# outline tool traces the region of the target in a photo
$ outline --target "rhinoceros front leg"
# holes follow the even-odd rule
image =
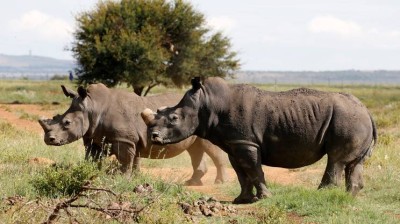
[[[242,189],[240,194],[236,199],[235,197],[234,203],[240,204],[245,203],[251,203],[259,199],[268,197],[272,195],[266,186],[264,175],[261,164],[261,153],[258,148],[250,145],[234,145],[229,156],[232,165],[236,172]],[[257,193],[255,197],[252,191],[254,185]]]
[[[233,156],[229,155],[229,159],[233,168],[235,171],[237,175],[241,188],[241,192],[239,196],[234,199],[233,203],[236,204],[240,204],[251,203],[257,201],[257,197],[254,195],[252,190],[254,185],[252,183],[243,169],[237,160]]]
[[[102,154],[102,147],[97,144],[93,142],[93,140],[88,138],[84,138],[83,141],[84,141],[85,151],[85,160],[89,161],[90,160],[94,161],[98,161],[100,158]]]
[[[139,172],[140,170],[141,158],[139,156],[135,155],[133,165],[133,170]]]
[[[136,149],[134,145],[122,142],[112,143],[112,154],[114,154],[121,165],[121,172],[126,174],[130,174],[132,170],[135,157]]]

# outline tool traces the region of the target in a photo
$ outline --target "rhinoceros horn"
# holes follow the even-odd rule
[[[155,114],[151,109],[147,108],[141,112],[141,116],[147,126],[155,117]]]
[[[45,132],[50,131],[50,126],[47,124],[48,120],[49,119],[39,119],[38,121],[41,126],[44,130]]]

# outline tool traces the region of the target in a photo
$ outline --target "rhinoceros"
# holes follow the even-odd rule
[[[97,158],[102,150],[102,146],[107,143],[111,144],[111,154],[115,154],[116,157],[121,164],[121,171],[126,173],[139,165],[139,161],[138,157],[157,159],[161,159],[174,157],[187,150],[191,158],[193,169],[193,176],[185,183],[188,185],[202,185],[201,178],[207,171],[205,160],[203,158],[204,152],[210,156],[214,163],[217,169],[217,175],[214,183],[220,183],[224,182],[226,178],[224,160],[224,152],[207,140],[196,137],[190,138],[182,142],[165,147],[153,145],[148,141],[147,134],[147,128],[139,114],[147,107],[155,109],[162,105],[169,104],[173,105],[178,102],[182,95],[172,93],[145,97],[141,97],[133,93],[109,88],[102,84],[90,84],[87,89],[79,87],[76,92],[61,85],[64,94],[68,97],[72,98],[72,102],[68,110],[63,115],[57,115],[51,119],[40,119],[39,122],[45,132],[44,140],[47,145],[53,145],[58,146],[70,143],[82,138],[86,149],[86,158],[91,156]]]
[[[208,78],[202,83],[198,77],[192,80],[192,88],[186,92],[184,96],[176,106],[166,108],[155,113],[148,109],[142,111],[142,117],[147,125],[151,141],[156,144],[166,144],[175,143],[194,135],[207,139],[224,150],[228,155],[231,163],[237,175],[241,188],[241,194],[234,199],[233,203],[249,203],[271,195],[266,183],[261,165],[288,168],[297,168],[312,164],[327,154],[327,166],[321,182],[319,188],[338,184],[344,169],[345,173],[346,190],[354,195],[364,187],[362,173],[364,159],[371,154],[373,146],[377,140],[377,132],[375,124],[367,108],[355,97],[349,94],[341,93],[326,92],[303,88],[282,92],[274,92],[264,91],[250,85],[242,84],[229,84],[221,78]],[[254,186],[256,190],[256,195],[252,194]]]

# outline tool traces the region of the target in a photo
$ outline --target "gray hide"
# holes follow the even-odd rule
[[[201,179],[207,170],[206,164],[203,156],[205,151],[211,157],[217,168],[217,176],[215,182],[220,183],[225,182],[224,154],[220,149],[206,140],[196,137],[190,138],[176,144],[164,147],[149,144],[147,139],[147,128],[143,121],[139,116],[140,112],[147,107],[155,109],[163,105],[175,105],[182,96],[177,94],[167,94],[145,97],[140,97],[133,93],[108,88],[102,84],[92,84],[86,89],[79,87],[78,93],[62,86],[64,94],[73,99],[70,107],[64,114],[55,116],[53,119],[44,119],[38,120],[45,132],[44,139],[45,143],[49,145],[64,145],[82,138],[84,142],[87,152],[87,158],[90,156],[97,158],[102,151],[102,146],[106,143],[111,143],[111,154],[115,154],[119,162],[122,164],[121,169],[124,172],[130,171],[134,163],[135,154],[136,156],[135,162],[138,167],[138,157],[157,159],[170,158],[178,155],[187,149],[191,158],[194,172],[190,180],[185,183],[189,185],[202,185]]]
[[[270,92],[261,90],[249,85],[232,85],[219,78],[210,78],[205,80],[204,85],[197,79],[192,79],[192,87],[177,105],[158,112],[154,117],[142,111],[142,116],[147,122],[152,141],[157,144],[174,143],[193,135],[208,139],[228,153],[230,161],[237,174],[241,187],[241,192],[234,202],[239,203],[249,203],[269,195],[261,165],[289,168],[296,168],[315,163],[327,154],[328,158],[327,166],[319,188],[329,185],[337,185],[344,170],[347,190],[354,195],[363,187],[362,169],[365,157],[371,154],[372,144],[377,138],[376,127],[366,107],[355,97],[350,94],[325,92],[303,88],[282,92]],[[255,186],[257,194],[252,193]]]

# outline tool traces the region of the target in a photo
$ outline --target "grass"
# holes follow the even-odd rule
[[[292,223],[294,219],[304,223],[400,223],[400,217],[400,133],[398,128],[400,111],[400,87],[394,86],[335,86],[317,85],[312,88],[330,91],[339,91],[354,94],[366,105],[371,112],[378,126],[379,139],[372,156],[366,161],[364,169],[365,187],[355,199],[344,192],[344,187],[316,191],[321,176],[311,173],[301,178],[308,183],[301,185],[293,184],[289,185],[269,184],[274,196],[251,205],[236,208],[244,210],[233,217],[196,217],[196,221],[200,223]],[[82,140],[63,146],[57,147],[45,146],[41,135],[24,130],[17,129],[0,118],[0,178],[0,221],[6,223],[36,223],[43,222],[57,203],[71,196],[65,195],[42,195],[32,180],[38,180],[39,176],[55,168],[44,164],[30,163],[29,160],[36,157],[45,158],[55,161],[61,171],[69,171],[83,162],[84,154]],[[136,220],[142,223],[163,223],[192,222],[183,213],[179,205],[180,201],[191,203],[199,198],[202,194],[186,190],[183,186],[173,181],[163,181],[145,173],[135,174],[131,179],[121,175],[111,175],[107,173],[107,166],[96,175],[94,184],[117,192],[122,200],[137,205],[147,205],[155,196],[158,201],[150,205]],[[65,83],[69,88],[76,89],[73,83],[58,81],[41,82],[21,80],[22,81],[0,81],[0,103],[21,103],[40,104],[43,109],[63,113],[68,107],[71,100],[63,95],[60,85]],[[143,166],[149,168],[181,169],[183,167],[191,167],[187,154],[166,160],[143,160]],[[96,212],[82,209],[70,210],[78,221],[86,223],[117,223]],[[215,186],[215,190],[237,197],[240,189],[236,182]],[[141,196],[133,193],[135,186],[148,182],[155,190],[153,195]],[[259,85],[260,88],[272,91],[280,91],[300,87],[295,85],[276,86],[272,85]],[[113,202],[111,196],[100,194],[91,198],[104,207]],[[26,111],[16,111],[21,119],[36,120],[36,116]],[[323,160],[311,166],[299,169],[295,172],[310,169],[324,169],[326,164]],[[24,199],[18,204],[12,206],[4,199],[20,195]],[[64,212],[59,222],[70,222]],[[155,88],[156,93],[164,92],[165,88]],[[183,90],[173,90],[179,92]]]

